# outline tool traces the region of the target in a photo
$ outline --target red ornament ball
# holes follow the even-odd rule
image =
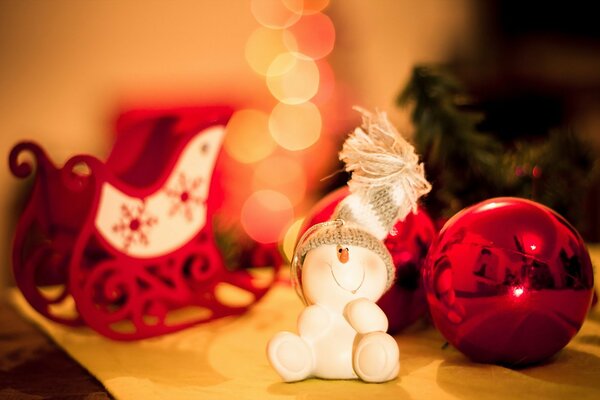
[[[539,362],[553,355],[565,346],[577,332],[585,319],[593,295],[593,272],[589,254],[579,234],[564,218],[545,206],[528,200],[515,198],[493,198],[465,209],[454,216],[445,224],[429,252],[423,271],[423,280],[433,321],[448,342],[474,361],[515,366]]]
[[[416,214],[410,213],[403,221],[399,221],[394,227],[394,232],[387,236],[384,243],[390,252],[396,268],[396,279],[394,285],[383,295],[378,304],[387,316],[389,324],[388,332],[392,334],[397,333],[412,324],[427,313],[427,303],[421,279],[421,270],[429,247],[436,235],[436,231],[432,220],[421,208]],[[343,187],[332,192],[317,203],[309,213],[300,231],[300,235],[313,225],[330,219],[338,203],[348,195],[349,191],[347,187]]]

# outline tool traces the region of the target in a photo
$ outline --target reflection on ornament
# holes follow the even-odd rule
[[[518,286],[513,288],[513,292],[512,295],[515,297],[520,297],[524,292],[524,288],[520,286]]]
[[[464,210],[448,220],[430,250],[423,271],[424,284],[432,317],[438,329],[451,344],[475,361],[515,365],[535,363],[548,358],[564,347],[581,327],[592,298],[593,278],[591,262],[582,239],[572,226],[555,212],[535,202],[514,198],[497,198],[485,201]]]

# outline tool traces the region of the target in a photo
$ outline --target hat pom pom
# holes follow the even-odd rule
[[[431,189],[431,185],[425,178],[424,167],[411,144],[401,136],[389,120],[385,112],[378,112],[372,113],[361,108],[355,107],[362,115],[362,125],[354,130],[346,140],[338,157],[345,163],[345,170],[351,173],[351,178],[348,185],[352,194],[361,199],[366,204],[379,193],[386,192],[390,194],[395,204],[395,212],[388,216],[389,221],[384,221],[384,226],[393,226],[397,220],[405,218],[410,211],[416,212],[418,198],[428,193]]]

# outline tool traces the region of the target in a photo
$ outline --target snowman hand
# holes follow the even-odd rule
[[[298,319],[298,332],[301,337],[307,339],[315,339],[327,332],[332,322],[331,317],[328,311],[322,307],[317,305],[311,305],[304,309],[304,310],[300,315]]]
[[[344,315],[349,324],[360,334],[364,334],[377,331],[386,332],[388,327],[388,321],[384,312],[373,302],[365,298],[359,298],[348,303],[344,310]]]

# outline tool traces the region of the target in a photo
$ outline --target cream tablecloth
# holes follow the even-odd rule
[[[472,363],[452,347],[443,348],[444,340],[434,328],[423,322],[396,336],[401,352],[401,371],[398,379],[384,384],[367,384],[356,381],[327,381],[314,379],[291,384],[282,383],[267,361],[264,349],[270,337],[280,330],[295,330],[295,321],[302,308],[301,303],[289,286],[281,282],[261,302],[244,316],[220,320],[159,338],[127,343],[108,340],[87,329],[73,329],[50,322],[33,311],[17,291],[12,292],[12,301],[21,313],[38,325],[60,346],[101,381],[117,399],[325,399],[329,400],[342,399],[505,399],[509,398],[530,399],[600,399],[600,310],[597,306],[590,314],[580,331],[567,347],[551,360],[541,365],[515,370],[497,366]],[[599,266],[600,248],[594,247],[591,254]]]

